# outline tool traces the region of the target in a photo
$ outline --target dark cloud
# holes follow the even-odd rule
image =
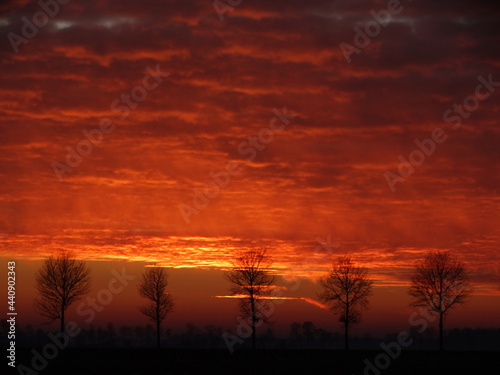
[[[335,231],[340,237],[403,246],[428,246],[434,242],[452,247],[463,235],[476,236],[497,233],[498,157],[498,113],[500,93],[494,92],[457,131],[442,120],[445,111],[474,93],[480,75],[498,80],[498,7],[487,2],[441,1],[400,2],[405,8],[348,64],[338,44],[354,44],[355,26],[363,27],[372,17],[369,11],[387,9],[386,1],[244,1],[220,20],[210,1],[69,2],[15,54],[7,36],[9,32],[21,33],[22,16],[31,17],[39,8],[36,2],[10,1],[0,8],[1,47],[0,130],[1,232],[44,232],[67,227],[154,228],[182,234],[237,235],[311,239],[311,233]],[[428,138],[436,127],[444,128],[449,138],[392,193],[383,172],[397,173],[399,154],[406,158],[416,149],[414,140]],[[177,205],[192,204],[194,192],[212,181],[211,173],[223,170],[229,160],[239,160],[243,171],[186,226]],[[67,147],[75,148],[84,138],[82,131],[97,129],[102,118],[111,118],[117,127],[60,183],[50,163],[65,160]],[[110,105],[141,83],[149,65],[171,74],[122,120]],[[249,162],[238,150],[240,144],[270,125],[274,110],[286,108],[297,117]]]

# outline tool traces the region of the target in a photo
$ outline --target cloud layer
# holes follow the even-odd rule
[[[23,17],[31,21],[41,5],[27,1],[6,1],[0,8],[0,75],[2,83],[0,90],[0,231],[8,236],[60,235],[64,231],[95,230],[153,231],[161,236],[196,236],[308,241],[329,234],[358,253],[368,248],[406,260],[404,249],[446,248],[473,259],[487,259],[498,270],[499,144],[498,120],[500,92],[493,92],[454,130],[442,114],[476,92],[480,76],[500,82],[498,7],[484,1],[400,2],[401,9],[359,53],[353,53],[349,64],[339,46],[342,42],[355,46],[356,27],[363,28],[374,19],[371,13],[387,9],[386,1],[247,1],[225,13],[223,23],[210,1],[162,1],[120,2],[93,0],[60,5],[52,18],[15,53],[8,34],[23,36]],[[414,141],[429,138],[435,128],[442,128],[448,137],[392,192],[383,173],[398,173],[399,155],[407,160],[417,147]],[[54,161],[66,165],[67,146],[74,150],[86,138],[81,131],[99,129],[102,119],[109,119],[115,126],[70,173],[64,173],[60,182],[53,169]],[[229,161],[238,162],[240,173],[186,223],[178,205],[194,207],[193,198],[213,180],[211,174],[224,170]],[[255,158],[249,161],[249,136],[257,136],[284,107],[296,117],[268,143],[255,146]],[[144,76],[157,67],[168,75],[140,101]]]

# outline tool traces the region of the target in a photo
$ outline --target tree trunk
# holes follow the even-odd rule
[[[251,304],[252,312],[251,310],[252,315],[251,319],[252,339],[252,350],[255,350],[256,348],[256,338],[255,319],[256,321],[255,312],[255,301],[253,295],[251,297]]]
[[[345,312],[345,323],[344,321],[345,327],[345,333],[344,331],[345,337],[345,350],[348,351],[349,349],[349,344],[348,340],[349,334],[349,303],[349,297],[347,294],[347,300]]]
[[[157,321],[157,347],[159,348],[161,347],[160,334],[160,323],[161,322]]]
[[[345,328],[345,350],[347,351],[349,350],[348,337],[348,325],[346,321]]]
[[[160,326],[161,322],[160,321],[160,317],[158,308],[157,306],[156,313],[157,333],[157,348],[159,348],[161,347],[160,336]]]
[[[440,311],[439,322],[439,350],[442,351],[444,350],[443,333],[443,315],[445,315],[441,312]]]
[[[60,327],[61,333],[64,333],[65,327],[64,329],[65,317],[65,312],[63,307],[61,310],[61,314]]]
[[[345,339],[345,350],[348,351],[349,349],[349,344],[348,340],[349,334],[349,324],[348,319],[346,316],[345,329],[345,333],[344,331]]]

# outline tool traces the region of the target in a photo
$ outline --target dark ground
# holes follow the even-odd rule
[[[365,358],[375,364],[375,359],[382,351],[353,350],[348,354],[339,350],[265,350],[254,352],[241,350],[231,354],[226,350],[137,349],[69,348],[62,351],[53,359],[49,360],[45,369],[39,372],[33,370],[31,349],[17,348],[16,365],[24,364],[28,368],[23,371],[8,371],[13,374],[90,375],[130,375],[203,374],[322,374],[339,374],[360,375],[395,374],[400,375],[421,374],[497,374],[500,363],[500,352],[468,351],[455,351],[445,352],[441,355],[435,351],[403,351],[399,357],[390,360],[388,367],[382,370],[371,369],[365,371]],[[378,363],[382,368],[387,364],[379,357]],[[10,369],[4,362],[1,367]],[[8,372],[0,371],[3,374]]]

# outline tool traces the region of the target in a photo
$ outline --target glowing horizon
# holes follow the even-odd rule
[[[61,248],[72,251],[82,260],[141,262],[168,268],[191,268],[229,270],[232,266],[233,254],[255,246],[266,247],[273,260],[272,273],[291,279],[298,278],[307,278],[314,281],[326,274],[338,257],[348,253],[361,265],[368,268],[378,286],[408,286],[415,263],[431,250],[450,250],[448,249],[408,248],[396,249],[382,256],[384,249],[370,249],[351,242],[350,247],[358,250],[343,251],[343,245],[338,244],[334,247],[322,248],[320,243],[308,241],[276,241],[272,239],[261,239],[256,246],[256,241],[230,237],[182,237],[172,236],[160,237],[131,235],[124,241],[134,244],[129,246],[122,246],[123,238],[117,243],[109,236],[97,237],[98,231],[92,230],[93,240],[85,241],[84,231],[75,231],[76,237],[69,236],[68,231],[60,238],[56,236],[19,236],[11,235],[4,243],[5,250],[0,250],[0,256],[7,258],[7,254],[15,248],[16,259],[41,260],[53,255]],[[500,276],[494,262],[490,259],[484,260],[484,254],[477,253],[473,260],[467,258],[467,248],[463,248],[462,255],[455,250],[450,252],[465,264],[476,286],[474,294],[500,295],[500,288],[495,278]],[[30,247],[34,241],[37,245],[37,255],[33,255]],[[69,238],[73,238],[73,242],[65,242]],[[100,243],[97,247],[93,241]],[[490,248],[488,243],[485,248]]]

